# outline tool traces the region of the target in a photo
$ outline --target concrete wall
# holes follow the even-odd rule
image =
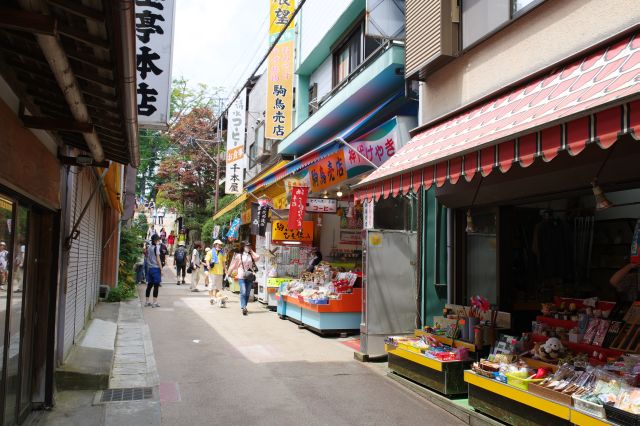
[[[640,3],[636,0],[549,0],[544,3],[503,30],[493,35],[435,73],[429,76],[421,91],[422,103],[421,124],[475,101],[552,64],[568,57],[640,22]]]
[[[300,13],[300,17],[299,34],[300,40],[297,65],[305,61],[312,51],[318,44],[325,35],[334,25],[336,21],[352,2],[352,0],[307,0]]]
[[[332,56],[328,56],[323,62],[320,66],[310,77],[310,88],[314,83],[318,84],[317,98],[318,102],[324,96],[332,90]]]

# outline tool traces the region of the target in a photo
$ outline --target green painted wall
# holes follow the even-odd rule
[[[419,266],[422,270],[422,310],[421,314],[423,326],[433,324],[433,317],[441,315],[442,309],[447,301],[446,278],[447,262],[446,242],[447,216],[446,208],[438,203],[435,197],[435,192],[433,188],[426,191],[422,190],[421,199],[422,224],[421,231],[421,257]]]
[[[308,110],[308,105],[310,101],[309,96],[309,87],[310,77],[307,75],[297,75],[296,96],[296,110],[294,124],[293,128],[295,128],[305,121],[309,117]]]

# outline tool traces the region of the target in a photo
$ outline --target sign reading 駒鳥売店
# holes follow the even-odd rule
[[[169,105],[171,90],[171,74],[174,14],[175,6],[174,0],[135,0],[135,30],[137,38],[136,45],[137,88],[138,120],[139,126],[143,128],[154,128],[163,129],[167,127],[169,116]]]
[[[226,164],[225,189],[225,193],[230,194],[239,194],[243,192],[245,157],[244,153],[245,133],[246,111],[245,112],[246,89],[243,89],[237,98],[229,108],[228,113],[227,139],[226,146],[227,153]]]
[[[344,152],[340,150],[335,153],[328,156],[320,160],[308,168],[310,177],[311,192],[318,192],[335,185],[347,179],[347,174],[345,162]]]
[[[279,140],[283,139],[292,131],[293,115],[293,86],[294,64],[294,43],[295,39],[294,26],[292,21],[268,57],[267,75],[267,101],[265,119],[265,138]],[[270,15],[269,39],[271,44],[293,16],[295,9],[295,0],[270,0]]]
[[[307,202],[306,211],[312,213],[337,213],[337,199],[312,198],[308,198]]]

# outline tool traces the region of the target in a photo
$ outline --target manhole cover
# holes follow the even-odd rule
[[[150,387],[134,387],[132,388],[119,388],[103,390],[100,399],[100,403],[114,402],[135,401],[149,399],[153,398],[153,389]]]

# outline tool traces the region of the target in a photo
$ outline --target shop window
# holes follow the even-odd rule
[[[462,48],[465,49],[469,47],[497,31],[510,21],[519,17],[537,5],[542,3],[545,0],[463,0],[461,5],[462,23]]]
[[[497,263],[497,216],[495,212],[484,212],[480,213],[473,213],[473,220],[476,227],[476,232],[466,234],[466,270],[467,274],[465,303],[466,305],[471,297],[478,295],[485,297],[490,303],[495,304],[499,303],[498,296]]]
[[[347,35],[333,52],[333,87],[337,86],[342,82],[363,63],[365,59],[371,55],[375,51],[379,44],[376,40],[370,37],[366,37],[364,31],[364,20],[362,20]]]
[[[415,196],[398,196],[396,197],[390,197],[386,199],[381,199],[375,203],[374,210],[374,229],[417,231],[417,204]]]
[[[253,169],[256,165],[257,151],[257,143],[254,142],[254,143],[250,145],[249,152],[249,169]]]

